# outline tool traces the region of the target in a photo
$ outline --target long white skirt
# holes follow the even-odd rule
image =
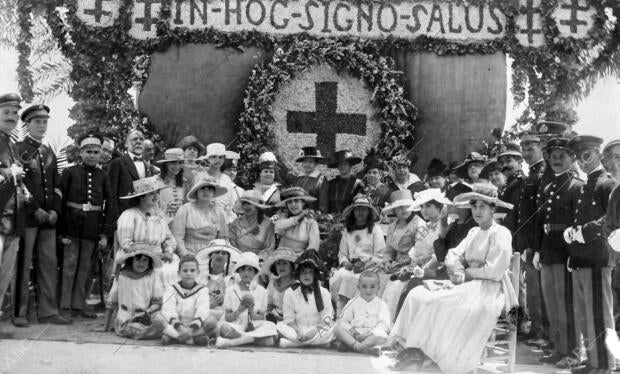
[[[444,373],[464,373],[474,370],[478,365],[485,345],[505,304],[505,299],[501,283],[489,280],[473,280],[454,287],[455,288],[430,291],[422,286],[414,288],[408,295],[390,334],[404,339],[406,347],[419,348],[436,363]]]
[[[398,280],[387,282],[386,286],[384,290],[382,298],[388,307],[389,312],[390,314],[391,322],[394,322],[396,315],[397,305],[403,290],[408,283]]]

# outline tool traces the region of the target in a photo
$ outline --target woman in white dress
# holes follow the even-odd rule
[[[466,238],[455,248],[451,249],[446,259],[446,263],[451,279],[442,289],[431,291],[425,287],[416,287],[409,294],[390,334],[392,346],[400,345],[417,354],[417,358],[421,359],[426,356],[436,363],[444,373],[464,373],[472,371],[477,367],[486,342],[503,309],[509,310],[517,304],[516,297],[507,274],[512,254],[511,234],[508,229],[494,222],[493,213],[496,207],[512,209],[512,205],[501,201],[497,198],[497,188],[489,184],[475,184],[472,192],[461,194],[455,198],[455,204],[470,204],[474,218],[479,226],[471,229]]]

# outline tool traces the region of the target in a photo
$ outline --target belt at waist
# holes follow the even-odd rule
[[[68,202],[65,204],[70,207],[76,209],[81,210],[85,212],[91,211],[94,212],[98,212],[102,210],[102,206],[97,205],[93,205],[89,203],[85,204],[76,203],[72,202]]]
[[[567,227],[568,229],[569,225],[563,224],[558,224],[548,223],[543,225],[543,227],[545,234],[548,234],[552,232],[563,232]]]
[[[122,304],[121,303],[120,308],[126,311],[128,311],[130,310],[126,305]],[[143,312],[145,311],[139,308],[135,308],[137,309],[134,309],[131,311],[139,313]]]

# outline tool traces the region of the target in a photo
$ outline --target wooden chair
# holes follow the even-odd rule
[[[492,332],[483,352],[482,362],[479,368],[485,371],[500,372],[513,372],[515,368],[516,358],[517,336],[517,315],[513,312],[504,310]],[[518,299],[519,291],[519,283],[521,259],[519,253],[513,253],[511,260],[510,273],[509,273],[512,286]],[[503,363],[504,366],[497,365]]]

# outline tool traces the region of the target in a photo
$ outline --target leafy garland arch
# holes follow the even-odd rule
[[[299,42],[319,40],[307,35],[276,37],[255,32],[224,33],[214,29],[192,30],[184,28],[169,28],[167,21],[171,18],[171,0],[163,0],[157,31],[157,38],[143,41],[129,37],[131,0],[123,0],[118,17],[110,28],[94,28],[83,24],[77,17],[77,0],[42,0],[37,2],[18,0],[18,12],[22,38],[18,50],[20,54],[18,70],[20,89],[24,96],[32,96],[32,78],[28,64],[31,21],[27,17],[36,12],[43,13],[63,53],[71,60],[73,68],[71,75],[73,87],[70,93],[76,103],[70,113],[76,124],[69,129],[69,135],[74,137],[95,127],[122,139],[129,128],[137,126],[152,131],[149,121],[134,109],[131,96],[127,92],[130,88],[142,85],[148,77],[149,56],[156,51],[164,51],[172,44],[197,43],[210,43],[220,47],[231,47],[241,49],[247,46],[256,46],[270,52]],[[506,36],[499,40],[466,44],[437,38],[421,37],[411,41],[392,39],[374,41],[351,38],[341,38],[325,42],[354,43],[359,50],[385,55],[392,50],[427,51],[442,55],[485,54],[500,52],[507,53],[513,60],[512,88],[516,104],[527,102],[527,109],[516,125],[523,125],[541,118],[576,122],[576,116],[570,106],[587,94],[599,77],[607,74],[620,72],[620,23],[612,21],[620,16],[620,3],[613,0],[588,0],[598,13],[587,39],[559,38],[559,29],[551,15],[553,9],[558,6],[558,0],[541,0],[540,12],[543,16],[543,35],[547,43],[539,48],[521,46],[516,37],[518,30],[514,20],[516,15],[526,13],[527,9],[516,2],[497,0],[451,0],[455,5],[492,5],[499,8],[507,16]]]

